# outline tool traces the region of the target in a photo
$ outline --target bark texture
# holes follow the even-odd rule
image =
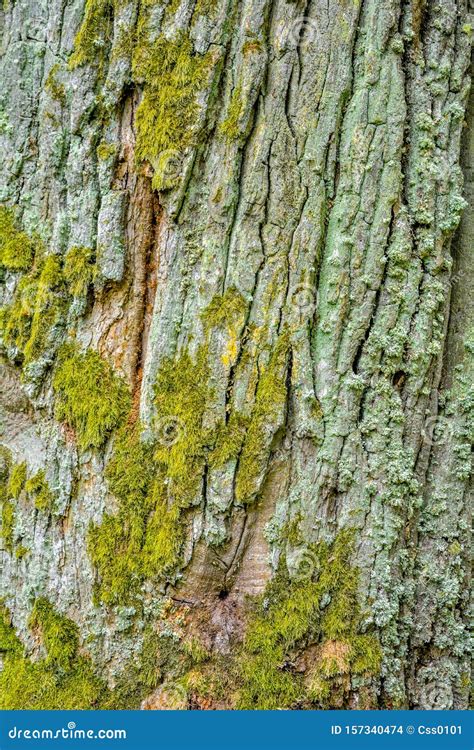
[[[471,474],[474,425],[473,217],[466,207],[473,198],[473,112],[469,72],[473,19],[466,0],[7,0],[0,14],[2,28],[0,118],[1,483],[0,620],[0,707],[291,708],[465,708],[469,702],[470,670],[468,617]]]

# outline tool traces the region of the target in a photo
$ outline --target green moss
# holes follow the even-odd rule
[[[14,540],[15,509],[14,505],[10,500],[4,500],[2,503],[2,524],[1,535],[6,550],[11,553],[13,552]]]
[[[93,63],[101,67],[104,61],[107,48],[111,41],[113,32],[113,12],[117,4],[116,0],[86,0],[83,20],[74,42],[74,50],[69,60],[69,67],[73,69],[84,64]]]
[[[28,494],[33,496],[35,505],[38,510],[45,512],[52,512],[54,509],[54,503],[55,499],[45,478],[44,470],[40,470],[25,482],[25,489]]]
[[[158,374],[155,386],[156,421],[159,433],[155,455],[155,459],[173,486],[173,494],[176,504],[182,508],[190,506],[194,501],[200,485],[206,460],[207,448],[212,445],[212,431],[203,427],[205,411],[209,406],[212,395],[209,385],[210,374],[208,361],[207,346],[201,345],[194,361],[187,350],[177,358],[165,360]],[[168,424],[175,425],[176,434],[169,441],[163,430]]]
[[[43,710],[64,709],[82,709],[99,707],[107,692],[106,686],[94,673],[90,659],[79,651],[78,627],[69,619],[57,613],[46,599],[38,599],[35,604],[30,621],[30,626],[46,648],[46,657],[34,662],[25,655],[23,646],[15,634],[5,607],[0,607],[0,650],[4,652],[3,668],[0,674],[0,710],[39,709]]]
[[[205,338],[193,358],[188,350],[162,362],[155,384],[155,404],[154,441],[152,445],[142,443],[139,426],[126,426],[116,436],[113,453],[106,470],[110,489],[119,502],[116,514],[105,514],[100,524],[92,526],[89,533],[89,554],[98,575],[96,597],[109,605],[137,600],[143,580],[158,580],[173,573],[179,565],[184,538],[186,509],[199,503],[206,467],[220,467],[232,460],[236,462],[242,451],[239,485],[240,495],[250,502],[250,492],[256,493],[260,472],[264,472],[271,445],[266,424],[280,417],[286,401],[287,337],[281,338],[261,379],[254,410],[248,417],[232,410],[227,421],[216,424],[207,421],[212,413],[213,392],[209,359],[209,348],[216,328],[224,329],[229,340],[236,338],[245,324],[246,304],[237,291],[233,288],[212,301],[202,316]]]
[[[68,300],[63,278],[60,259],[56,256],[44,256],[41,248],[37,248],[34,265],[30,272],[21,278],[17,286],[12,304],[3,310],[3,331],[4,343],[17,349],[24,366],[37,359],[57,340],[57,330],[63,326],[68,304]]]
[[[101,447],[111,432],[123,422],[130,406],[130,396],[124,381],[116,374],[112,368],[97,352],[90,350],[83,352],[71,345],[65,345],[60,352],[53,380],[53,386],[56,396],[56,417],[70,425],[77,432],[78,442],[81,448]]]
[[[299,573],[291,578],[283,560],[275,577],[267,586],[264,594],[251,605],[244,641],[231,657],[225,658],[206,655],[202,663],[186,675],[185,681],[195,700],[224,701],[239,709],[337,708],[348,704],[352,684],[356,690],[363,684],[369,694],[371,682],[379,677],[381,666],[381,648],[374,634],[361,631],[365,618],[358,601],[359,573],[351,562],[355,533],[348,529],[340,532],[332,543],[320,542],[306,549],[306,554],[313,563],[306,576]]]
[[[245,300],[240,293],[234,286],[225,291],[224,295],[216,295],[205,309],[201,316],[208,332],[210,328],[220,327],[225,327],[231,329],[238,324],[243,324],[247,308]]]
[[[125,428],[117,436],[112,458],[107,467],[106,474],[110,488],[119,501],[119,509],[116,515],[105,514],[100,526],[92,526],[89,535],[89,553],[99,575],[98,596],[106,603],[124,602],[134,598],[144,579],[157,579],[171,572],[178,564],[184,536],[181,513],[194,502],[198,493],[205,465],[206,447],[210,440],[210,432],[203,429],[203,419],[208,397],[208,376],[205,349],[201,348],[194,363],[186,351],[177,361],[171,359],[164,362],[158,376],[155,388],[156,418],[156,440],[153,446],[145,445],[140,438],[140,427]]]
[[[63,106],[65,105],[67,100],[66,91],[64,84],[58,82],[56,77],[60,66],[56,63],[49,72],[45,82],[45,90],[48,91],[52,98],[57,101]]]
[[[27,467],[26,462],[16,464],[11,468],[11,460],[7,465],[6,474],[0,478],[0,495],[2,526],[1,534],[6,548],[12,555],[14,548],[13,539],[14,535],[15,507],[13,500],[18,500],[23,489],[34,498],[36,509],[51,512],[54,507],[54,497],[45,479],[43,469],[27,480]],[[21,545],[15,550],[16,558],[20,559],[29,551]]]
[[[209,465],[214,468],[221,468],[230,461],[236,461],[241,452],[245,438],[249,423],[249,418],[234,411],[230,417],[228,423],[219,427],[217,434],[217,438],[215,446],[209,455]]]
[[[136,152],[138,159],[149,161],[154,167],[153,187],[158,190],[174,187],[178,179],[174,169],[171,174],[166,168],[170,158],[179,158],[187,148],[195,144],[197,136],[196,124],[199,118],[200,106],[196,97],[206,84],[213,59],[212,52],[203,56],[195,53],[190,38],[181,32],[173,40],[161,37],[151,42],[145,10],[138,25],[137,39],[132,58],[134,78],[143,86],[143,95],[136,114],[137,139]]]
[[[64,264],[63,273],[71,294],[76,297],[80,297],[86,295],[95,275],[95,259],[94,252],[91,248],[74,246],[70,248],[65,257]]]
[[[124,603],[134,599],[143,578],[143,565],[142,552],[145,540],[147,521],[153,509],[152,488],[155,477],[153,461],[153,448],[141,441],[139,427],[130,428],[126,426],[117,434],[112,457],[106,468],[106,474],[111,492],[116,496],[119,504],[117,515],[105,514],[100,525],[93,524],[89,530],[88,545],[89,556],[98,574],[96,596],[107,604]]]
[[[137,160],[150,162],[154,168],[153,187],[159,190],[173,187],[179,180],[178,169],[169,165],[181,160],[186,149],[197,142],[200,107],[197,95],[204,90],[215,58],[215,50],[202,55],[195,52],[190,37],[180,30],[172,40],[156,34],[156,17],[154,13],[154,2],[139,3],[135,26],[123,30],[113,49],[113,55],[124,55],[131,58],[133,82],[141,88],[143,93],[136,115],[137,138],[136,145]],[[101,75],[106,58],[109,54],[113,33],[113,17],[121,0],[87,0],[83,20],[74,44],[74,50],[69,62],[71,68],[93,62]],[[194,15],[213,12],[215,0],[199,0],[194,10]],[[98,158],[109,158],[109,146],[99,146]],[[174,2],[165,9],[169,17],[176,11]]]
[[[353,533],[347,530],[340,533],[332,544],[318,543],[311,551],[315,561],[313,578],[291,581],[285,569],[281,570],[265,592],[260,612],[256,612],[250,622],[240,657],[242,682],[238,708],[276,709],[289,708],[294,704],[309,699],[325,706],[330,705],[332,691],[339,686],[339,676],[363,675],[374,676],[380,672],[381,649],[374,635],[359,635],[362,616],[357,598],[358,572],[351,564],[350,559],[353,547]],[[316,665],[303,681],[302,675],[285,667],[292,653],[302,650],[317,643],[319,656]]]
[[[9,654],[14,653],[16,654],[21,653],[22,649],[21,644],[16,636],[11,624],[8,611],[0,600],[0,652]]]
[[[18,560],[20,560],[24,558],[30,551],[27,547],[23,545],[19,545],[16,549],[15,551],[15,555]]]
[[[20,230],[17,225],[13,211],[5,206],[0,206],[0,266],[12,271],[25,271],[30,270],[35,252],[35,241],[28,236],[26,232]]]
[[[16,464],[12,467],[7,488],[7,493],[10,498],[18,499],[25,485],[27,473],[27,467],[26,462],[21,462],[23,463]]]
[[[193,18],[196,18],[200,16],[206,16],[214,14],[218,6],[218,0],[197,0],[194,9],[193,14]]]
[[[287,386],[286,381],[289,351],[289,342],[287,334],[283,334],[278,341],[270,358],[267,368],[261,373],[258,385],[256,397],[240,458],[239,467],[236,479],[236,498],[239,502],[247,504],[255,499],[260,483],[260,479],[266,468],[271,447],[268,443],[268,436],[273,424],[277,423],[286,404],[287,398]]]
[[[232,142],[238,139],[241,134],[241,127],[240,123],[244,107],[242,96],[242,88],[239,84],[234,91],[231,98],[226,117],[221,124],[219,130],[226,140],[228,142]]]
[[[34,310],[31,321],[30,334],[24,348],[25,364],[38,358],[46,348],[54,329],[62,324],[67,307],[67,303],[64,295],[65,291],[61,271],[60,259],[55,256],[50,256],[45,259],[37,284]]]
[[[39,629],[42,641],[47,651],[46,663],[55,665],[66,670],[71,667],[78,650],[79,640],[79,632],[76,624],[58,613],[46,598],[38,598],[35,603],[29,622],[29,627],[34,631]]]
[[[101,141],[97,147],[96,152],[99,160],[105,161],[111,157],[115,156],[117,150],[116,146],[105,141]]]
[[[2,524],[1,526],[0,537],[3,541],[4,548],[11,553],[13,546],[14,510],[13,505],[8,498],[9,498],[8,486],[11,467],[11,452],[3,446],[0,446],[0,516]]]

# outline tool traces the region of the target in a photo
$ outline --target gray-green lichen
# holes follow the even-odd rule
[[[3,354],[19,376],[2,369],[2,556],[0,583],[27,654],[35,647],[28,623],[32,600],[45,597],[37,612],[53,622],[59,610],[87,642],[95,670],[122,685],[109,707],[137,706],[145,691],[176,680],[204,708],[219,706],[237,668],[235,705],[249,706],[256,694],[250,667],[262,654],[286,658],[301,639],[312,640],[314,659],[286,678],[279,662],[270,662],[265,684],[272,707],[296,705],[301,695],[315,706],[465,708],[468,702],[467,610],[468,488],[472,469],[472,227],[463,219],[461,233],[452,243],[467,198],[471,198],[470,173],[463,192],[460,153],[469,79],[470,21],[463,3],[399,3],[397,0],[339,3],[328,16],[320,1],[311,5],[304,20],[298,3],[86,0],[53,12],[46,1],[13,3],[6,10],[1,66],[6,84],[0,100],[0,304]],[[316,566],[348,528],[355,530],[350,570],[358,571],[350,629],[360,648],[323,627],[324,640],[317,638],[333,589],[315,576],[302,586],[291,582],[300,556]],[[159,628],[164,653],[148,650],[146,679],[139,688],[123,680],[123,667],[145,650],[150,629]],[[262,594],[269,577],[269,605],[244,620],[228,621],[227,593],[240,614],[247,594]],[[199,617],[170,610],[167,595],[194,603],[194,611],[214,618],[200,646]],[[84,706],[99,706],[94,679],[68,675],[64,689],[79,684]],[[304,604],[304,626],[288,631],[279,616]],[[245,652],[247,675],[234,664],[226,676],[226,648]],[[35,669],[10,635],[26,683]],[[41,663],[56,690],[58,675],[44,652]],[[277,592],[278,571],[288,572],[287,590]],[[361,651],[372,656],[365,670]]]

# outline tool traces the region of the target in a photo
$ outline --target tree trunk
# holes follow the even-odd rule
[[[473,103],[468,104],[472,19],[464,0],[18,0],[6,0],[2,18],[0,126],[1,160],[0,215],[2,484],[0,671],[0,708],[466,708],[470,679],[467,621],[471,460],[474,426],[473,217],[464,209],[472,195]]]

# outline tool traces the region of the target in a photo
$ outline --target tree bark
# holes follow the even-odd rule
[[[3,8],[0,189],[2,504],[0,595],[4,600],[0,707],[291,708],[467,708],[470,679],[468,612],[473,428],[473,217],[466,207],[472,198],[473,100],[469,99],[472,16],[465,0],[235,0],[11,0]],[[70,651],[56,647],[57,632]]]

